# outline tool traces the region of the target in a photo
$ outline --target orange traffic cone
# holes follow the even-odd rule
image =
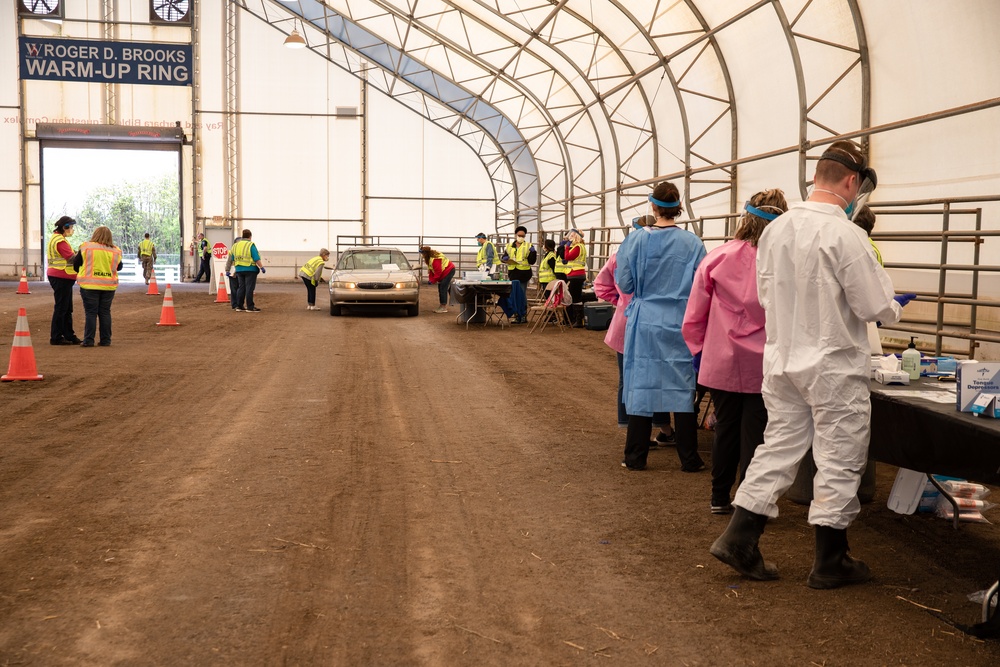
[[[1,381],[28,380],[42,380],[43,376],[37,373],[36,364],[26,314],[26,308],[19,308],[18,316],[7,374],[0,377]]]
[[[159,295],[159,293],[156,281],[155,272],[151,274],[151,275],[148,289],[146,295]]]
[[[226,284],[227,280],[224,274],[220,272],[220,276],[218,282],[218,287],[216,303],[230,303],[230,299],[227,293]]]
[[[172,296],[171,285],[167,284],[165,291],[163,304],[161,312],[161,320],[156,324],[159,326],[180,326],[176,319]]]
[[[20,280],[19,285],[17,290],[17,294],[30,294],[29,285],[26,274],[26,269],[22,268]]]

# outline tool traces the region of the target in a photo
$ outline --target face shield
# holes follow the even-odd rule
[[[859,182],[858,190],[853,201],[849,203],[845,211],[848,218],[853,220],[856,215],[864,206],[871,194],[877,188],[877,173],[869,166],[864,158],[860,164],[854,161],[850,156],[837,151],[828,150],[821,155],[820,160],[828,159],[838,163],[857,173]]]

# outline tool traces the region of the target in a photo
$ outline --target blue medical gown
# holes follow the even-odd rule
[[[626,237],[617,254],[616,283],[623,293],[633,294],[626,311],[623,400],[628,414],[651,417],[655,412],[692,412],[696,380],[690,352],[680,332],[696,269],[706,253],[703,243],[692,233],[677,226],[661,229],[644,228],[634,231]]]

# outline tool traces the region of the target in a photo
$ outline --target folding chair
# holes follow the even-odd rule
[[[529,309],[529,318],[534,314],[534,322],[529,333],[533,333],[540,323],[542,332],[549,322],[554,321],[561,331],[565,331],[569,324],[567,305],[571,300],[566,289],[566,283],[561,280],[551,282],[549,295],[542,306],[535,306]]]
[[[499,295],[493,294],[483,294],[484,302],[482,305],[486,314],[486,318],[483,324],[484,327],[491,323],[497,324],[502,328],[510,324],[508,317],[501,307]]]

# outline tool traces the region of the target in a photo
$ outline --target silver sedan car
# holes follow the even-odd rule
[[[390,247],[353,247],[342,253],[330,278],[330,313],[334,316],[341,316],[343,307],[362,306],[375,306],[405,308],[409,316],[416,316],[419,312],[419,277],[401,251]]]

